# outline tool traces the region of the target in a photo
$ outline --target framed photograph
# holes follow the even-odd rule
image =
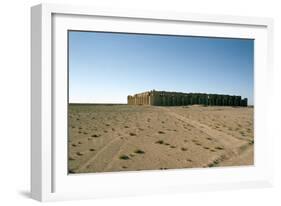
[[[104,197],[127,195],[197,191],[271,186],[273,175],[272,146],[273,135],[270,131],[268,111],[272,101],[272,35],[273,21],[267,18],[223,16],[167,12],[132,11],[47,4],[42,4],[31,8],[32,88],[32,110],[31,193],[33,198],[42,201]]]

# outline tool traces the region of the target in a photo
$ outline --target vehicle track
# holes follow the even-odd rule
[[[197,121],[193,120],[181,115],[174,112],[169,108],[165,107],[158,107],[160,108],[169,115],[174,117],[182,121],[191,125],[195,128],[203,132],[211,137],[219,143],[224,146],[225,150],[224,149],[225,153],[226,156],[222,159],[224,160],[228,159],[229,156],[237,156],[241,154],[241,150],[240,148],[248,144],[248,141],[246,144],[244,140],[241,140],[234,137],[233,136],[217,130],[213,129],[208,126]]]

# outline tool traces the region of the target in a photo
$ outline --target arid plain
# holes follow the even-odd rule
[[[201,106],[197,105],[189,106],[173,106],[173,107],[126,105],[70,104],[69,109],[68,169],[69,173],[81,173],[146,170],[211,167],[224,166],[254,165],[253,107],[243,107]]]

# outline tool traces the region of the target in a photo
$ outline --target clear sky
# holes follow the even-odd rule
[[[127,103],[127,95],[152,90],[160,90],[184,92],[214,93],[221,94],[240,95],[248,98],[248,103],[253,105],[253,92],[254,40],[243,39],[210,38],[202,37],[180,36],[152,35],[130,34],[95,32],[89,32],[69,31],[69,103]]]

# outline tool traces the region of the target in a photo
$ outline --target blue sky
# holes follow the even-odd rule
[[[253,92],[254,40],[243,39],[210,38],[202,37],[180,36],[152,35],[130,34],[95,32],[89,32],[69,31],[69,103],[126,103],[128,95],[150,90],[160,90],[184,92],[194,92],[238,95],[248,98],[248,103],[253,105]]]

